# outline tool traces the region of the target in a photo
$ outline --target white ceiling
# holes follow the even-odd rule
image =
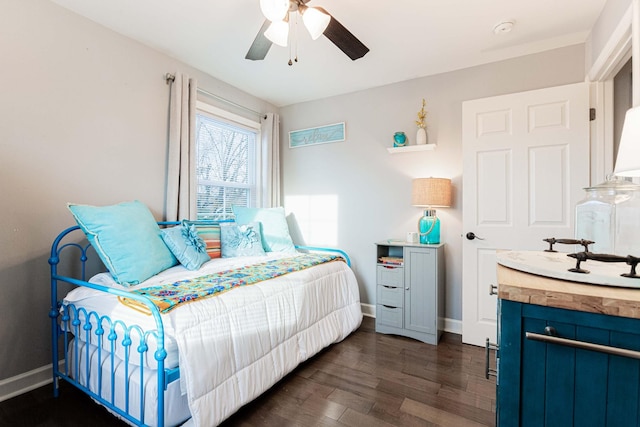
[[[313,42],[300,21],[297,36],[298,62],[289,67],[290,49],[273,45],[264,61],[250,61],[243,58],[264,20],[257,0],[51,0],[62,6],[190,65],[277,106],[283,106],[350,92],[584,42],[607,0],[368,0],[311,0],[309,6],[322,6],[346,27],[371,50],[367,55],[356,61],[352,61],[323,36]],[[494,35],[493,27],[506,19],[516,22],[511,33]]]

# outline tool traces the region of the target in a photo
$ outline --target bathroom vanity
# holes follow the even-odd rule
[[[497,425],[501,427],[518,426],[623,426],[640,425],[640,279],[620,276],[629,272],[629,265],[588,260],[580,266],[589,273],[570,272],[576,267],[576,260],[563,253],[533,252],[500,252],[497,267],[499,305],[497,365]]]

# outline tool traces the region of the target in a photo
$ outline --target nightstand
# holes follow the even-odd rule
[[[405,336],[436,345],[444,329],[445,284],[444,279],[444,244],[429,245],[390,240],[376,243],[377,253],[376,276],[377,280],[375,332]]]

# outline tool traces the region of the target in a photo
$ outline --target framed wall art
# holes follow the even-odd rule
[[[289,133],[289,147],[292,148],[307,146],[311,145],[345,141],[345,122],[338,123],[322,126],[299,130],[291,131]]]

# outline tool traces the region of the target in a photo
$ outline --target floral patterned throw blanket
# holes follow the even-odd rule
[[[344,259],[335,255],[305,253],[293,257],[271,260],[264,262],[210,274],[194,278],[156,286],[132,290],[131,293],[147,296],[156,305],[161,313],[166,313],[183,303],[191,302],[205,298],[216,296],[231,289],[252,284],[301,270],[324,263]],[[122,303],[132,308],[150,314],[148,308],[143,304],[135,300],[119,297]]]

